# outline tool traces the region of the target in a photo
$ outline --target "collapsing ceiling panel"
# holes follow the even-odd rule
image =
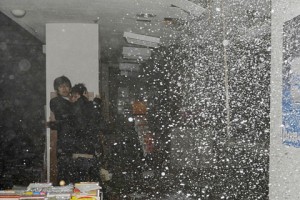
[[[145,60],[150,58],[151,54],[151,50],[147,48],[143,48],[129,47],[123,47],[123,52],[122,50],[123,58],[128,59],[138,59]]]
[[[172,6],[177,7],[186,12],[191,14],[192,15],[199,17],[200,16],[206,11],[206,9],[194,3],[187,0],[175,0],[172,2]]]
[[[142,35],[134,33],[128,32],[124,32],[124,35],[123,35],[126,39],[128,43],[138,45],[150,47],[155,48],[159,47],[160,42],[160,38],[150,36]]]
[[[238,29],[238,30],[240,33],[239,39],[242,41],[248,41],[253,40],[257,38],[261,38],[266,35],[271,33],[271,28],[269,24],[267,23],[265,24],[260,25],[262,26],[253,27],[246,30],[244,29]]]
[[[130,77],[137,77],[138,76],[138,72],[130,71],[125,71],[121,70],[120,73],[121,76]]]
[[[139,71],[139,64],[131,63],[119,63],[119,69],[123,71]]]
[[[125,76],[126,77],[130,77],[137,76],[138,74],[139,68],[140,70],[139,64],[131,63],[119,63],[119,67],[121,75]]]

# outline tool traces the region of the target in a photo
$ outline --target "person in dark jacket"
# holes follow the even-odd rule
[[[73,157],[75,164],[75,173],[76,181],[99,181],[99,177],[100,161],[98,157],[97,153],[101,147],[101,144],[99,140],[100,129],[99,125],[101,112],[100,114],[99,105],[94,101],[89,101],[88,97],[88,93],[87,89],[83,83],[79,83],[74,86],[71,91],[73,104],[73,111],[75,118],[76,126],[75,124],[76,132],[76,143],[74,152]]]
[[[66,76],[62,76],[54,79],[54,88],[57,94],[58,95],[50,100],[50,110],[54,113],[55,121],[50,123],[50,128],[57,130],[57,159],[58,181],[64,180],[63,181],[68,184],[73,182],[73,175],[72,168],[73,164],[71,160],[74,146],[74,116],[72,108],[72,104],[70,101],[71,82]]]

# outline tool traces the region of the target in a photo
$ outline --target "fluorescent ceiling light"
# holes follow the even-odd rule
[[[146,22],[151,22],[151,18],[152,20],[156,15],[155,14],[147,13],[141,13],[136,15],[137,19],[135,20],[139,21]]]
[[[18,18],[21,18],[25,16],[26,12],[25,10],[21,9],[13,9],[12,11],[11,9],[11,13],[14,14],[12,15]]]
[[[156,48],[159,46],[160,42],[160,38],[150,36],[142,35],[134,33],[128,32],[124,32],[124,35],[123,35],[126,39],[128,43],[133,44],[144,46]]]
[[[157,16],[155,14],[147,13],[141,13],[136,15],[137,17],[146,18],[153,18]]]
[[[123,47],[123,52],[122,50],[123,58],[130,59],[140,59],[144,60],[149,58],[151,55],[151,50],[147,48],[143,48],[129,47]]]

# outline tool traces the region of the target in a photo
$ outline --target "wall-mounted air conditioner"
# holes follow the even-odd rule
[[[123,58],[127,59],[144,60],[150,59],[149,58],[151,55],[151,50],[148,48],[144,48],[128,47],[123,47],[123,52],[122,50]]]
[[[123,38],[124,37],[125,37],[128,43],[138,45],[150,47],[155,48],[159,47],[160,42],[160,38],[149,36],[139,34],[128,32],[124,32]]]

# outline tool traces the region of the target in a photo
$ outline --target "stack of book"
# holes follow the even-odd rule
[[[27,190],[23,192],[20,198],[20,199],[25,200],[36,200],[41,199],[41,200],[45,199],[47,192],[52,186],[52,184],[50,183],[30,183],[27,188]]]
[[[10,190],[4,190],[2,191],[1,189],[0,194],[0,200],[19,200],[21,196],[18,194],[14,192],[16,191]]]
[[[72,194],[73,192],[73,188],[74,188],[72,184],[65,186],[58,186],[52,187],[49,191],[48,189],[47,195],[47,199],[50,200],[67,200],[71,199]]]
[[[103,198],[103,194],[101,190],[102,188],[100,187],[98,182],[81,182],[79,183],[75,183],[74,188],[73,194],[72,196],[72,200],[102,200]]]
[[[33,183],[28,186],[27,189],[25,188],[22,190],[0,190],[0,200],[103,200],[103,194],[100,187],[98,182],[81,182],[74,185],[72,184],[65,186],[54,186],[50,183]]]

